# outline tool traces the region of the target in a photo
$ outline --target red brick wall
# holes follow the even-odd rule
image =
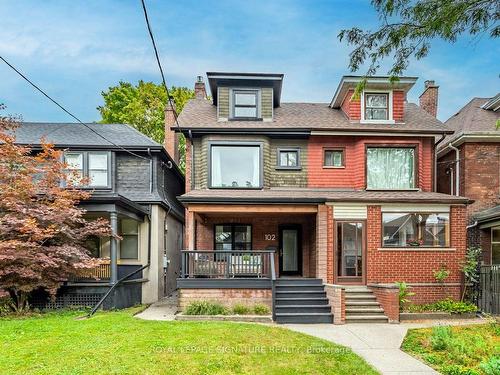
[[[393,91],[393,119],[396,121],[404,121],[404,113],[405,95],[404,91]]]
[[[381,218],[381,206],[368,206],[366,263],[368,284],[385,283],[392,283],[398,281],[403,281],[410,284],[414,284],[414,290],[418,294],[414,297],[415,301],[433,300],[436,294],[445,292],[453,296],[459,296],[462,277],[460,268],[465,256],[466,244],[466,227],[465,206],[452,206],[450,214],[451,236],[450,247],[456,250],[450,251],[433,250],[429,251],[405,249],[406,250],[380,250],[382,237]],[[445,291],[437,284],[432,272],[439,269],[443,265],[451,271],[450,276],[444,281],[447,285]]]
[[[329,136],[311,136],[308,143],[308,187],[356,188],[360,190],[365,188],[365,149],[367,144],[399,144],[403,145],[412,144],[416,144],[418,149],[417,159],[418,171],[417,187],[421,188],[424,191],[433,191],[433,178],[432,174],[433,166],[433,138],[415,138],[409,139],[405,137],[393,137],[389,138],[375,137]],[[345,164],[345,168],[323,168],[323,153],[325,147],[340,148],[344,148]]]
[[[334,227],[333,212],[333,208],[330,204],[327,208],[327,267],[327,282],[331,284],[334,282],[334,240]]]
[[[358,99],[354,99],[352,98],[354,91],[355,90],[349,90],[345,97],[343,102],[341,106],[342,111],[344,112],[349,119],[354,120],[360,120],[361,118],[361,103],[359,97]]]
[[[326,284],[325,287],[325,291],[331,307],[331,311],[333,315],[333,324],[345,324],[345,318],[346,314],[345,309],[346,309],[345,304],[345,289],[342,287],[330,285]]]
[[[227,307],[231,307],[240,303],[250,306],[257,304],[266,304],[271,310],[272,306],[272,289],[218,289],[179,289],[178,308],[182,311],[191,303],[197,301],[211,301],[220,303]]]
[[[387,316],[390,323],[395,323],[399,322],[399,288],[392,286],[393,287],[383,286],[375,286],[373,285],[368,287],[372,290],[381,306],[384,310],[385,315]]]

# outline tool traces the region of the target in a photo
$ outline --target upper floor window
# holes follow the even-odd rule
[[[340,168],[344,166],[344,150],[342,149],[326,149],[324,150],[323,161],[323,166],[329,168],[327,167],[336,168]]]
[[[210,150],[210,187],[215,188],[260,188],[262,184],[261,147],[259,144],[242,144],[240,145],[211,145]]]
[[[389,95],[386,93],[365,93],[364,103],[365,105],[365,113],[364,120],[389,120]]]
[[[300,153],[299,149],[278,149],[278,160],[277,167],[285,169],[296,169],[300,168]]]
[[[232,117],[236,119],[255,119],[259,117],[258,94],[258,90],[233,90],[233,100]]]
[[[78,152],[72,151],[64,154],[66,165],[67,163],[67,170],[71,172],[74,177],[78,179],[85,178],[89,179],[87,186],[95,188],[110,188],[110,152],[88,151],[82,151]]]
[[[389,147],[369,147],[367,150],[367,161],[366,165],[367,171],[367,189],[390,190],[402,190],[415,188],[415,176],[414,169],[415,167],[414,148],[408,147],[395,148]]]

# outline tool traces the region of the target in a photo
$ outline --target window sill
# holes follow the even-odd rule
[[[381,247],[377,249],[380,251],[397,251],[406,252],[410,251],[425,252],[452,252],[456,251],[456,248],[446,247],[431,247],[419,246],[416,246],[412,247]]]
[[[282,166],[278,166],[274,168],[277,170],[284,171],[299,171],[303,169],[300,167],[288,167]]]
[[[393,120],[360,120],[360,124],[395,124],[395,121]]]
[[[400,189],[382,189],[366,188],[365,191],[389,191],[393,192],[402,191],[420,191],[422,190],[418,188]]]
[[[263,118],[244,117],[243,117],[232,117],[234,118],[230,118],[229,121],[263,121]]]
[[[211,189],[216,189],[233,190],[261,190],[263,189],[262,185],[261,187],[222,187],[212,186],[208,188]]]
[[[347,167],[343,166],[323,166],[323,169],[344,169]]]

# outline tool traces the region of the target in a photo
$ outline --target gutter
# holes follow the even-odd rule
[[[448,145],[449,148],[455,151],[456,156],[455,165],[455,195],[459,197],[459,192],[460,186],[459,188],[460,178],[460,153],[458,148],[452,145],[451,141]]]

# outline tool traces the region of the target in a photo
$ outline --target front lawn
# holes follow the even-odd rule
[[[363,359],[343,347],[283,328],[252,324],[221,322],[165,322],[140,320],[132,316],[136,309],[113,312],[101,312],[89,320],[75,320],[83,314],[74,312],[54,313],[22,319],[0,319],[0,374],[7,374],[224,374],[377,374]]]
[[[403,350],[427,363],[441,373],[447,375],[478,375],[482,374],[493,375],[500,375],[500,325],[495,323],[480,325],[456,326],[442,326],[426,329],[410,329],[402,345]]]

